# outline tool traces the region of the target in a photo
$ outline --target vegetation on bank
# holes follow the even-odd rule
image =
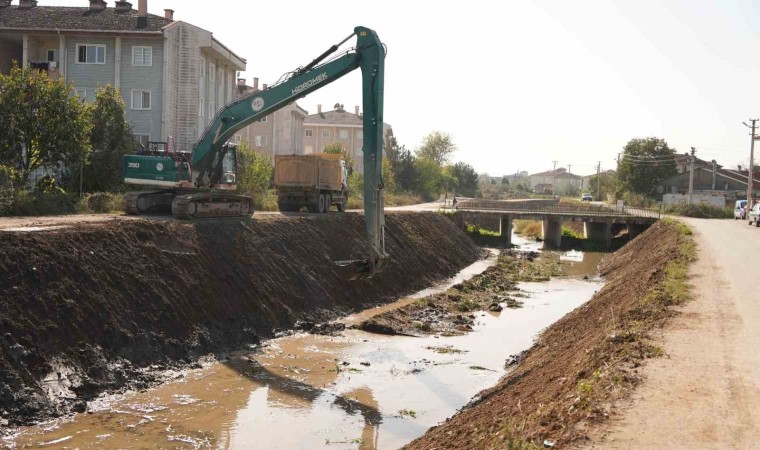
[[[691,205],[674,205],[664,206],[662,210],[664,214],[676,215],[688,217],[699,218],[730,219],[734,218],[734,213],[732,209],[727,207],[722,208],[706,204],[693,204]]]

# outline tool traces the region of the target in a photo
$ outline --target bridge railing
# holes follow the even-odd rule
[[[627,217],[659,219],[661,215],[660,209],[653,209],[633,207],[621,207],[606,205],[597,205],[558,203],[550,204],[539,202],[526,201],[522,202],[482,200],[461,200],[449,208],[454,210],[467,211],[477,211],[500,212],[522,214],[551,215],[565,215],[595,217]]]

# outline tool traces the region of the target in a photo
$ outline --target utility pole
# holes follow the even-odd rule
[[[695,160],[695,148],[691,147],[690,170],[689,183],[688,198],[687,202],[690,206],[692,204],[693,182],[694,178]]]
[[[751,128],[751,142],[750,157],[748,175],[747,202],[747,212],[752,208],[753,196],[754,179],[753,178],[754,154],[754,144],[756,137],[755,133],[756,131],[756,124],[759,119],[749,119],[752,124],[750,127],[745,121],[744,125]]]
[[[552,175],[553,173],[552,188],[552,197],[556,196],[555,195],[556,174],[556,168],[558,161],[553,161],[553,168]]]
[[[597,201],[601,201],[600,194],[600,173],[601,161],[599,161],[597,167],[597,184],[596,195]]]
[[[617,196],[619,181],[620,175],[619,177],[620,167],[621,157],[621,153],[618,153],[617,158],[616,174],[615,181],[615,200],[617,200]]]

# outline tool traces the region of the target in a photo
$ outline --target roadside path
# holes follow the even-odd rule
[[[72,215],[21,217],[0,217],[0,231],[15,231],[19,229],[27,229],[31,231],[68,227],[80,224],[87,224],[108,222],[118,220],[146,219],[151,220],[174,220],[170,217],[153,215],[141,216],[132,216],[124,214],[70,214]],[[385,211],[438,211],[439,203],[434,202],[396,207],[386,207]],[[254,218],[265,216],[282,216],[283,214],[277,211],[259,211],[254,213]],[[287,213],[284,215],[301,215],[308,216],[313,215],[304,211],[303,213]],[[348,212],[363,212],[360,208]],[[331,214],[338,214],[334,210]]]
[[[691,279],[695,299],[683,308],[682,312],[664,332],[663,339],[666,357],[650,360],[644,368],[645,381],[635,392],[631,404],[621,408],[625,413],[601,434],[592,439],[592,448],[617,449],[723,449],[730,448],[743,449],[760,448],[760,288],[760,231],[743,221],[684,219],[694,232],[698,250],[698,259],[691,267]]]

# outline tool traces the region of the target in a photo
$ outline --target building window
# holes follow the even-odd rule
[[[77,52],[77,64],[105,64],[106,45],[102,45],[76,44]]]
[[[216,79],[216,65],[213,63],[211,63],[209,69],[209,80],[211,83],[215,83]]]
[[[203,117],[204,116],[205,108],[205,98],[201,97],[199,99],[198,115],[199,117]]]
[[[134,134],[135,137],[138,142],[144,149],[148,149],[150,139],[150,135],[148,134]]]
[[[348,130],[340,130],[339,133],[339,138],[342,139],[348,139]]]
[[[202,57],[201,56],[200,60],[199,77],[204,78],[205,78],[206,74],[206,59]]]
[[[267,145],[267,136],[263,135],[258,135],[256,136],[255,137],[255,144],[253,144],[257,147],[263,147]]]
[[[147,46],[132,46],[132,66],[152,66],[152,47]]]
[[[322,130],[322,134],[321,132],[322,138],[329,138],[330,136],[330,131],[328,130]]]
[[[94,101],[94,89],[82,88],[74,88],[74,95],[79,98],[83,102],[90,102]]]
[[[131,90],[131,109],[136,110],[151,110],[151,92],[147,90]]]
[[[214,118],[216,111],[216,106],[215,102],[211,101],[209,103],[208,114],[209,123]]]
[[[46,61],[49,62],[57,62],[58,60],[58,50],[53,49],[49,49],[46,53]]]
[[[235,134],[233,137],[233,143],[236,145],[240,145],[242,141],[242,136],[239,134]]]
[[[305,132],[305,136],[308,137],[313,137],[313,130],[311,129],[306,129]]]

